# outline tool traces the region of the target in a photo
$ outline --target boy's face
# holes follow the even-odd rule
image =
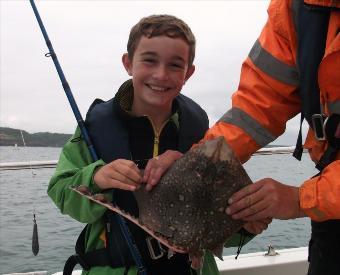
[[[189,46],[182,38],[172,38],[165,36],[158,36],[150,38],[142,36],[136,49],[132,60],[129,59],[127,54],[123,54],[123,63],[128,73],[132,78],[134,89],[134,94],[133,109],[144,114],[150,113],[150,110],[154,111],[158,110],[162,112],[167,112],[171,110],[172,102],[175,97],[179,94],[185,82],[194,72],[194,66],[189,66]]]

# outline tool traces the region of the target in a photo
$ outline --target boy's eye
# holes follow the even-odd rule
[[[143,59],[143,62],[150,63],[154,63],[157,61],[154,59],[150,58],[147,58]]]
[[[182,64],[176,63],[171,63],[170,66],[177,69],[183,69],[184,66]]]

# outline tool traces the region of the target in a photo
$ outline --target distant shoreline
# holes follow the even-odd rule
[[[32,133],[32,134],[24,130],[11,128],[7,127],[0,127],[0,146],[10,146],[25,147],[22,139],[20,131],[22,131],[26,145],[26,147],[63,147],[66,143],[71,137],[71,134],[65,134],[45,132]],[[288,147],[292,145],[274,145],[268,144],[270,145],[265,146],[266,148],[281,147]]]
[[[0,146],[27,147],[63,147],[66,142],[71,138],[72,134],[65,134],[45,132],[32,133],[32,134],[24,130],[11,128],[7,127],[0,127]],[[22,139],[21,132],[23,136]],[[24,144],[25,140],[25,146]],[[23,140],[24,137],[24,141]]]

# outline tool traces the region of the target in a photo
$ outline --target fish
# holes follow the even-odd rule
[[[104,194],[89,194],[87,189],[81,186],[73,189],[77,192],[121,215],[136,224],[172,251],[180,253],[189,253],[191,259],[201,259],[205,250],[209,250],[216,256],[222,259],[223,244],[244,225],[244,221],[235,220],[225,213],[228,205],[228,200],[235,192],[248,185],[253,183],[240,162],[236,157],[232,150],[223,137],[218,137],[195,146],[175,162],[162,177],[159,182],[151,191],[147,191],[142,187],[133,192],[139,208],[139,218],[134,217],[105,199]]]

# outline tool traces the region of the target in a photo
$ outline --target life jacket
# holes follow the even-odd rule
[[[116,113],[119,108],[116,100],[112,99],[106,102],[97,99],[91,106],[87,114],[86,121],[86,125],[95,149],[98,155],[107,163],[119,158],[130,159],[131,157],[129,146],[129,134],[125,124]],[[71,273],[75,265],[79,263],[85,271],[94,266],[98,266],[125,267],[126,274],[130,266],[135,265],[122,233],[115,217],[117,214],[107,211],[104,219],[107,227],[106,234],[106,247],[97,250],[85,252],[85,244],[86,226],[78,238],[76,245],[76,254],[71,256],[67,261],[64,268],[64,275]],[[148,275],[167,274],[173,274],[173,272],[181,274],[194,274],[190,268],[188,254],[175,254],[169,261],[166,254],[159,258],[160,252],[167,250],[160,246],[158,242],[137,226],[130,221],[126,221],[128,227],[141,255],[143,262],[146,266]],[[208,127],[208,119],[206,114],[197,104],[184,95],[180,95],[175,99],[178,106],[179,121],[178,144],[178,151],[184,153],[190,149],[192,145],[202,139]],[[126,211],[136,216],[137,212],[135,200],[132,193],[127,191],[116,189],[114,192],[114,203]],[[171,260],[171,269],[167,269],[167,265]],[[149,255],[154,253],[159,255]]]
[[[340,128],[340,114],[334,113],[327,117],[322,113],[320,99],[320,91],[318,81],[318,71],[320,63],[324,55],[327,35],[330,12],[330,8],[327,9],[313,6],[305,5],[303,1],[299,1],[297,11],[298,16],[297,21],[298,53],[298,65],[300,77],[300,94],[302,106],[300,125],[300,129],[295,150],[293,154],[298,160],[301,160],[302,148],[302,137],[301,128],[303,120],[306,119],[309,125],[313,130],[315,134],[315,138],[319,140],[327,140],[327,148],[319,161],[315,167],[321,171],[328,165],[335,160],[340,148],[340,136],[338,132]],[[308,274],[312,275],[317,274],[338,274],[339,270],[338,259],[339,253],[334,252],[334,245],[339,244],[340,238],[340,220],[328,220],[321,222],[311,221],[312,232],[309,247],[309,253],[308,260],[310,263]]]
[[[295,150],[293,154],[296,159],[301,160],[302,150],[302,123],[305,118],[309,125],[313,130],[317,140],[327,140],[328,144],[326,150],[316,166],[320,171],[323,169],[336,158],[336,155],[340,148],[340,136],[337,136],[337,129],[340,128],[340,114],[332,114],[328,119],[323,113],[321,109],[320,98],[320,91],[318,81],[318,71],[320,63],[324,55],[330,14],[331,10],[340,10],[339,8],[323,7],[307,4],[302,1],[296,1],[297,26],[296,26],[298,46],[297,53],[297,62],[299,73],[300,84],[299,91],[302,106],[301,110],[300,129]]]

